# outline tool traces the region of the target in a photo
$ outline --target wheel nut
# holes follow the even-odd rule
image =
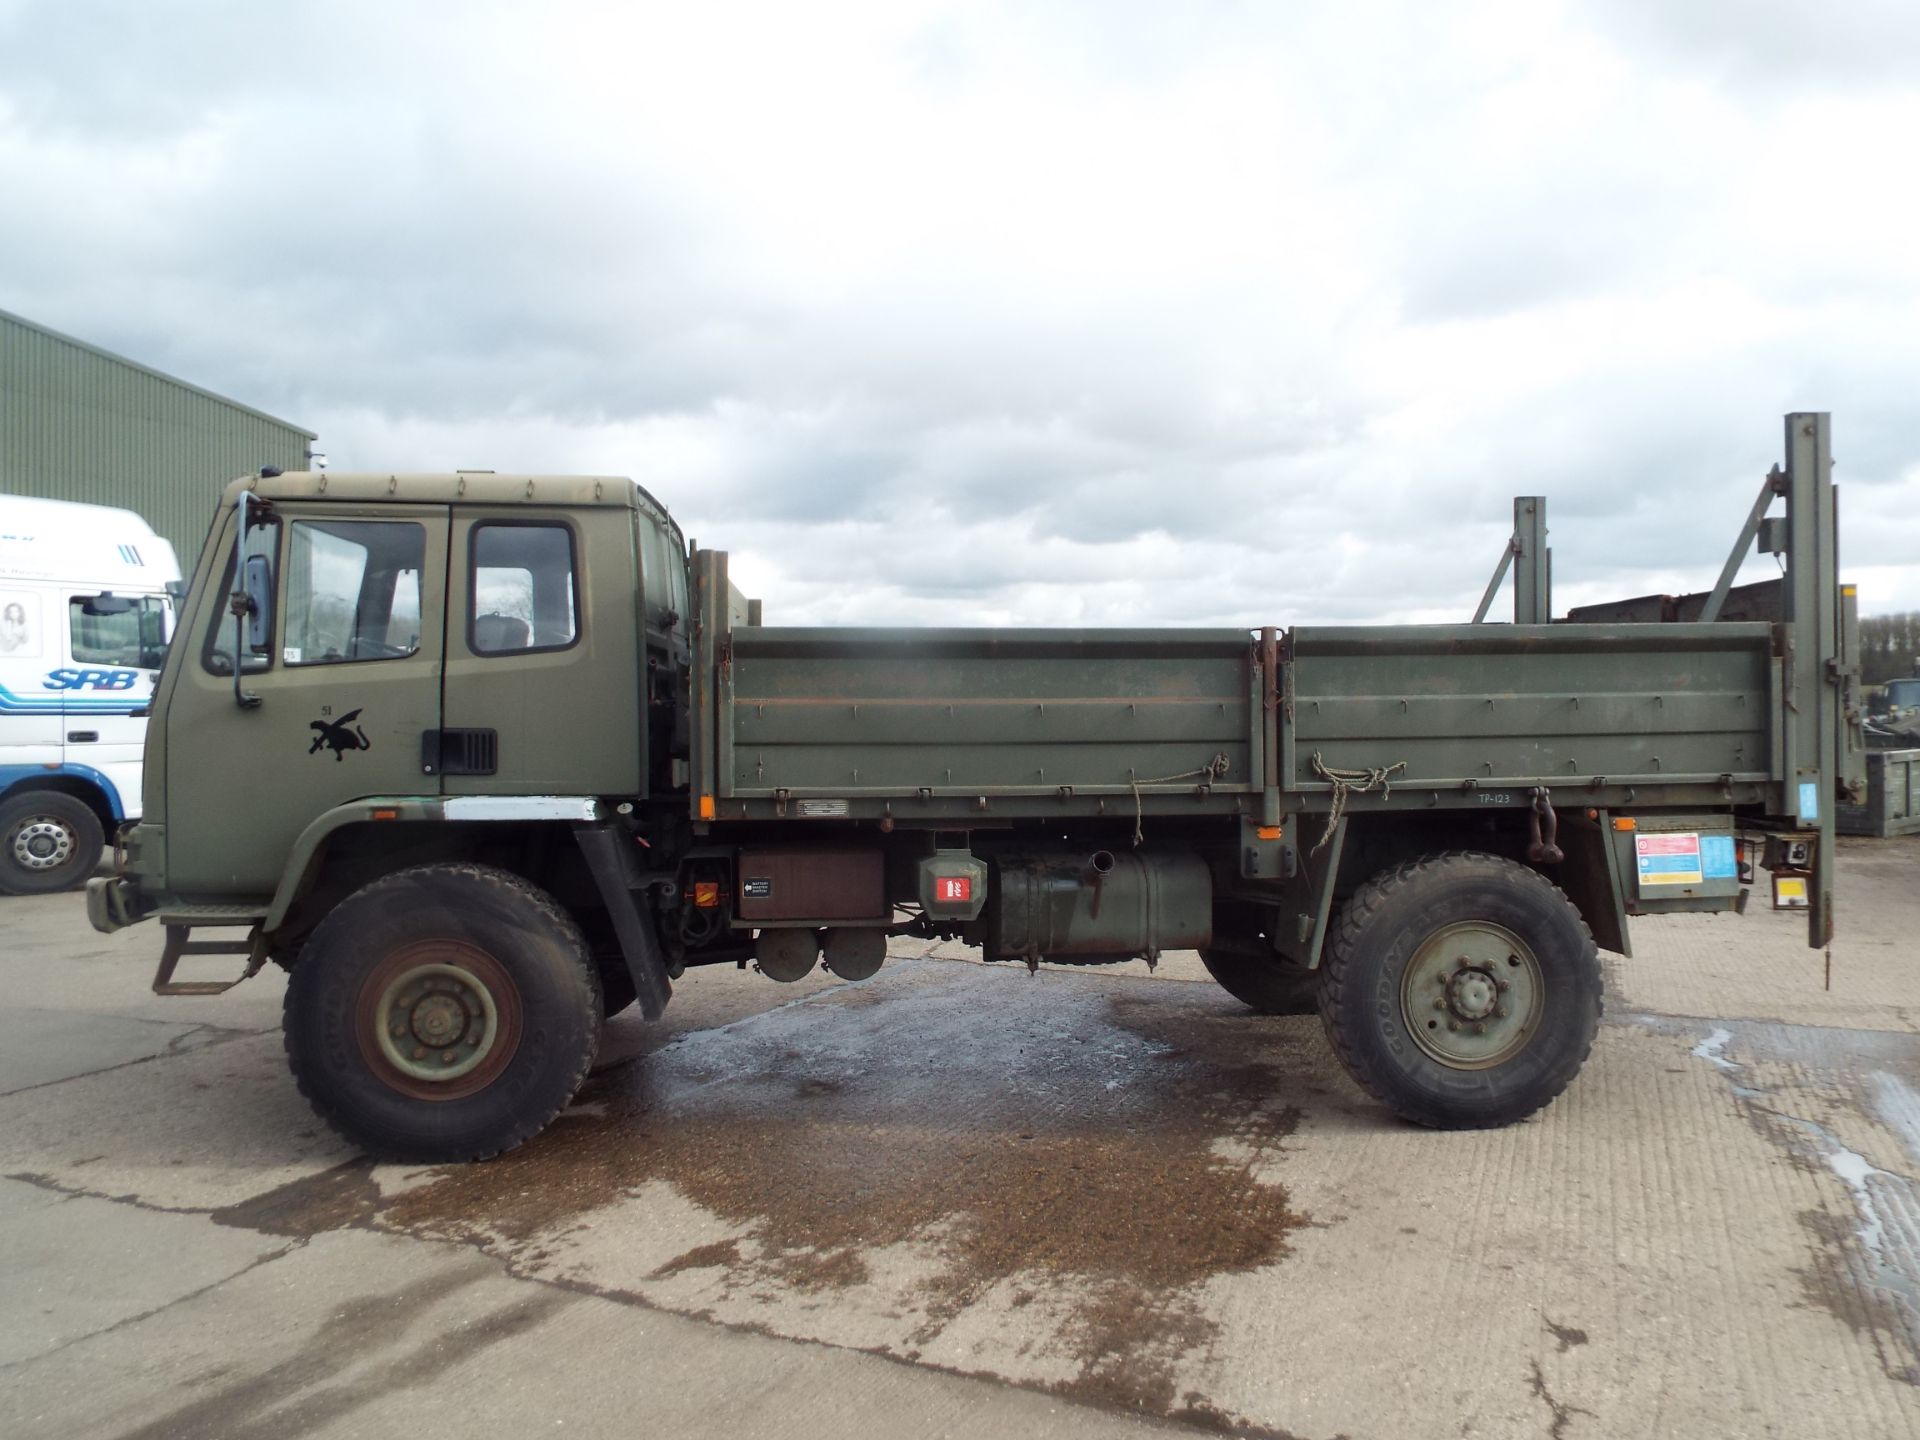
[[[1511,988],[1511,982],[1504,980],[1496,979],[1495,983],[1497,990],[1503,993],[1507,991]]]
[[[1484,1034],[1486,1027],[1483,1021],[1482,1023],[1476,1023],[1473,1027],[1473,1034]]]
[[[1445,1010],[1447,1002],[1443,999],[1434,1001],[1433,1008],[1437,1010]]]
[[[1504,1019],[1509,1017],[1510,1011],[1506,1006],[1501,1006],[1495,1012],[1495,1018]]]
[[[453,1062],[455,1058],[455,1052],[451,1051],[442,1052],[440,1059],[443,1064],[449,1064]]]
[[[406,1033],[406,1027],[403,1025],[397,1025],[392,1028],[392,1035],[396,1038],[403,1038]]]
[[[1457,1021],[1449,1020],[1447,1023],[1447,1030],[1456,1032],[1460,1029]]]
[[[426,1054],[424,1047],[416,1046],[412,1052],[412,1058],[418,1060],[423,1058]]]

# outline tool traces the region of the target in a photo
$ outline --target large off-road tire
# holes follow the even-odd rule
[[[20,895],[52,893],[77,888],[92,874],[101,858],[105,838],[100,820],[85,802],[63,792],[33,789],[0,803],[0,892]]]
[[[294,967],[286,992],[283,1021],[286,1050],[299,1088],[323,1119],[351,1141],[382,1157],[427,1164],[479,1160],[510,1150],[540,1131],[571,1100],[593,1060],[601,1018],[599,979],[577,925],[545,892],[510,872],[472,864],[437,864],[405,870],[370,884],[342,901],[315,930]]]
[[[1258,957],[1230,951],[1200,951],[1201,961],[1215,981],[1233,997],[1262,1015],[1310,1015],[1316,1011],[1320,972],[1294,964],[1277,955]]]
[[[1406,1120],[1437,1128],[1483,1128],[1513,1123],[1546,1106],[1568,1086],[1590,1053],[1602,1011],[1602,977],[1596,948],[1583,920],[1564,894],[1542,875],[1511,860],[1484,854],[1449,851],[1398,867],[1371,879],[1346,902],[1329,942],[1318,1004],[1328,1037],[1348,1072],[1372,1096]]]

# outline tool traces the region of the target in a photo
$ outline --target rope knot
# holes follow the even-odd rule
[[[1326,766],[1319,751],[1314,751],[1310,760],[1313,772],[1332,786],[1333,799],[1323,834],[1308,856],[1316,855],[1327,845],[1342,815],[1348,796],[1379,790],[1384,798],[1391,794],[1390,775],[1405,769],[1406,762],[1402,761],[1385,767],[1339,768]]]

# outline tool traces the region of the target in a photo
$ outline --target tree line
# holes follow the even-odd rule
[[[1859,623],[1863,683],[1869,685],[1881,684],[1891,679],[1920,675],[1920,610],[1863,617]]]

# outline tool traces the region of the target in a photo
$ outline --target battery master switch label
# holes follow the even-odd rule
[[[773,885],[771,877],[750,877],[743,880],[742,891],[743,898],[751,900],[764,900],[772,898]]]
[[[1701,836],[1695,832],[1639,834],[1635,838],[1638,878],[1642,886],[1667,885],[1699,885],[1704,879]]]

